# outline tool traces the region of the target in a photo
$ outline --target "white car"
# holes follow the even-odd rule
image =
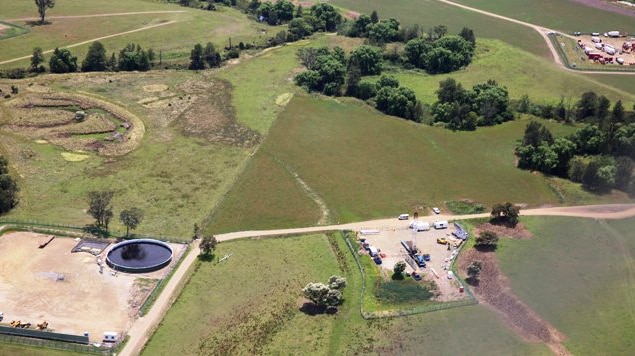
[[[433,207],[432,210],[435,214],[440,214],[440,209],[436,207]]]

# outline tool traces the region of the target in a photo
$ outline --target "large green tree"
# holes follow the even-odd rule
[[[76,72],[78,68],[77,61],[77,57],[72,56],[69,50],[64,48],[63,49],[55,48],[55,49],[49,61],[49,66],[51,73],[63,73]]]
[[[381,74],[383,61],[382,56],[381,50],[377,47],[365,45],[361,45],[351,52],[349,58],[349,63],[354,61],[358,65],[362,75],[377,75]]]
[[[33,49],[33,53],[31,59],[31,66],[30,70],[34,72],[44,72],[44,68],[41,64],[45,62],[43,51],[41,47],[36,47]]]
[[[46,12],[49,9],[54,7],[55,5],[55,0],[35,0],[35,3],[37,7],[40,18],[40,24],[44,24]]]
[[[96,221],[95,224],[98,227],[108,229],[109,223],[113,216],[111,201],[114,196],[114,191],[110,190],[104,190],[102,191],[90,191],[88,194],[89,207],[88,212]]]
[[[120,221],[126,228],[126,236],[129,236],[129,231],[135,229],[140,224],[143,219],[143,212],[138,208],[134,207],[132,208],[121,211],[120,216]]]
[[[97,41],[92,43],[88,50],[86,57],[82,63],[81,70],[84,72],[99,71],[103,71],[107,70],[108,66],[105,47],[99,42]]]
[[[18,202],[18,197],[19,187],[16,181],[9,175],[8,162],[4,157],[0,155],[0,214],[4,214],[16,206]]]

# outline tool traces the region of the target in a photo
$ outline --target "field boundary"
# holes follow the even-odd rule
[[[48,233],[61,234],[59,235],[78,237],[100,237],[107,238],[128,239],[147,238],[172,243],[179,243],[188,244],[177,237],[131,234],[127,237],[124,232],[113,230],[107,231],[88,225],[82,227],[78,226],[56,224],[47,222],[16,219],[4,219],[0,218],[0,235],[9,230]]]
[[[377,311],[368,311],[364,310],[364,299],[366,291],[366,282],[367,276],[354,248],[349,238],[350,230],[342,230],[342,235],[350,251],[354,258],[362,276],[362,288],[360,294],[360,313],[363,318],[367,320],[372,319],[377,319],[389,317],[398,317],[437,311],[472,305],[478,304],[477,300],[465,285],[464,281],[457,277],[457,281],[462,285],[467,292],[468,298],[463,300],[439,303],[401,309],[397,309]],[[452,270],[455,271],[454,263],[456,259],[452,262]],[[463,250],[461,246],[459,253]]]
[[[0,40],[3,40],[19,36],[30,32],[30,29],[26,27],[22,26],[6,21],[0,20],[0,24],[6,25],[10,28],[17,28],[19,31],[15,33],[8,35],[9,34],[1,35],[0,33]]]
[[[113,349],[101,349],[91,345],[85,345],[68,342],[59,341],[13,335],[4,334],[0,334],[0,343],[29,346],[44,349],[52,349],[64,351],[78,352],[83,354],[100,355],[113,355],[115,350]]]

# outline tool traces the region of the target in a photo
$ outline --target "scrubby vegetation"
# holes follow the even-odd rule
[[[4,156],[0,155],[0,215],[6,213],[17,205],[18,201],[18,197],[19,187],[15,179],[9,174],[8,162]]]

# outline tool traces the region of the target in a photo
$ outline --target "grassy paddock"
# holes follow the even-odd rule
[[[541,36],[533,30],[524,26],[493,18],[432,0],[401,0],[397,1],[367,0],[334,0],[334,4],[353,10],[369,14],[375,9],[381,18],[395,18],[405,24],[420,24],[423,30],[427,31],[434,26],[441,24],[447,25],[450,33],[458,33],[464,26],[473,29],[478,40],[482,38],[491,38],[500,40],[529,52],[549,59],[551,56]]]
[[[634,266],[635,241],[632,237],[635,219],[612,221],[572,218],[540,218],[535,217],[521,219],[534,235],[533,239],[520,241],[503,240],[501,248],[497,252],[503,272],[509,277],[514,292],[538,313],[566,335],[567,339],[564,344],[572,354],[629,354],[635,345],[632,336],[635,308],[633,296],[635,292],[635,275]]]
[[[198,354],[212,352],[216,354],[240,354],[245,353],[268,354],[338,354],[350,352],[361,352],[368,344],[365,338],[376,333],[359,315],[359,299],[360,277],[351,255],[343,252],[345,248],[342,237],[318,234],[292,237],[238,240],[220,244],[215,256],[220,257],[232,252],[232,257],[220,264],[199,262],[192,278],[142,353],[147,355]],[[325,281],[332,274],[346,275],[348,285],[344,293],[346,300],[336,315],[308,315],[299,310],[302,305],[301,288],[311,281]],[[181,340],[175,344],[174,339]]]
[[[523,0],[453,0],[459,3],[498,14],[510,17],[531,23],[569,32],[579,31],[584,32],[605,32],[613,30],[618,30],[631,33],[635,28],[632,17],[607,11],[566,0],[533,0],[529,1]]]
[[[477,52],[473,62],[467,69],[443,75],[430,75],[416,71],[398,71],[394,73],[402,85],[412,88],[416,93],[419,99],[428,103],[432,103],[437,100],[435,92],[440,81],[450,77],[461,83],[464,87],[470,88],[475,84],[486,82],[489,78],[508,88],[511,98],[517,99],[526,93],[534,101],[545,103],[558,103],[562,97],[575,103],[583,92],[591,90],[601,93],[614,101],[621,99],[629,104],[635,101],[634,95],[618,90],[611,90],[593,77],[563,71],[547,60],[539,58],[500,41],[488,40],[480,40],[477,46]]]
[[[452,132],[445,129],[413,124],[407,121],[381,115],[367,106],[354,100],[327,98],[298,94],[289,104],[262,145],[259,153],[275,157],[288,166],[315,191],[321,196],[332,213],[334,222],[354,221],[391,215],[420,206],[428,207],[437,206],[448,200],[471,199],[489,206],[498,202],[508,200],[533,206],[550,203],[561,203],[561,199],[543,177],[515,168],[513,152],[517,140],[521,137],[528,120],[523,119],[489,128],[480,128],[475,132]],[[259,201],[258,191],[273,191],[276,185],[260,179],[261,173],[254,172],[244,178],[240,188],[232,190],[226,201]],[[242,222],[253,228],[265,226],[258,220],[262,204],[254,206],[246,204],[228,206],[223,216],[247,216]],[[572,132],[574,128],[546,122],[556,136]],[[577,185],[570,183],[571,189],[580,191],[580,195],[593,202],[603,199],[581,191]],[[295,214],[299,217],[307,214],[295,198],[287,204],[299,207]],[[268,221],[267,225],[285,226],[292,221],[286,216],[275,225]],[[241,224],[233,224],[233,229],[241,229]],[[258,186],[257,190],[247,187]]]

